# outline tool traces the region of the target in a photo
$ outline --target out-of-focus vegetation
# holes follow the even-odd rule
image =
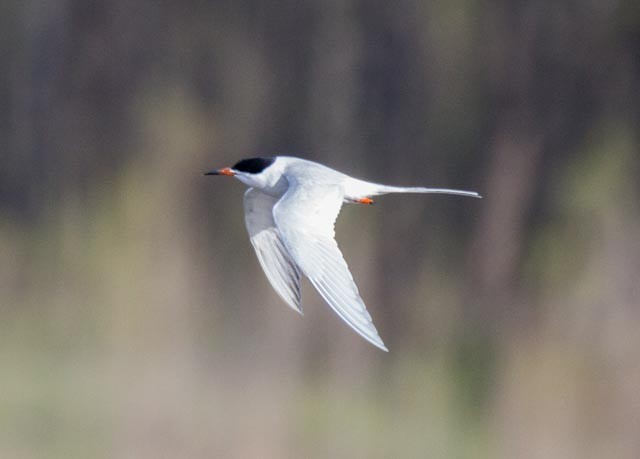
[[[419,1],[255,1],[111,2],[4,0],[0,42],[0,458],[161,457],[245,457],[640,458],[640,141],[640,10],[635,3],[612,0],[539,2]],[[308,284],[304,284],[304,319],[287,308],[270,288],[249,246],[242,218],[242,184],[203,176],[202,171],[231,164],[241,157],[286,153],[313,159],[362,178],[401,185],[445,186],[479,190],[483,201],[442,196],[388,196],[375,207],[346,206],[338,222],[337,236],[390,354],[373,348],[340,322]]]

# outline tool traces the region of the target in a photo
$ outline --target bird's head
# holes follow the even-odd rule
[[[273,186],[280,178],[282,174],[280,170],[274,166],[276,159],[275,157],[259,157],[257,158],[250,158],[241,160],[231,167],[227,167],[206,172],[204,175],[219,175],[235,177],[242,182],[251,187],[262,188]]]

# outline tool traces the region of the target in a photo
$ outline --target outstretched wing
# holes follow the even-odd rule
[[[289,189],[274,207],[274,220],[289,254],[300,269],[307,277],[325,300],[343,320],[364,338],[381,349],[387,350],[374,325],[351,274],[334,238],[334,224],[341,208],[344,196],[342,188],[338,186],[308,183],[302,184],[290,179]]]
[[[300,286],[300,271],[290,256],[280,237],[279,232],[275,225],[273,214],[273,207],[278,200],[257,190],[251,188],[244,194],[245,223],[253,246],[261,266],[272,286],[281,298],[293,309],[302,314]]]

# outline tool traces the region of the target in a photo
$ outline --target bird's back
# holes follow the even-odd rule
[[[315,186],[341,187],[346,201],[352,201],[370,195],[376,195],[381,185],[375,184],[357,179],[318,163],[308,160],[292,157],[281,157],[285,162],[284,174],[303,186],[307,184]]]

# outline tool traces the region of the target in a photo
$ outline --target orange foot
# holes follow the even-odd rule
[[[374,203],[375,202],[371,199],[366,197],[364,198],[362,198],[355,201],[356,202],[358,203],[370,205]]]

